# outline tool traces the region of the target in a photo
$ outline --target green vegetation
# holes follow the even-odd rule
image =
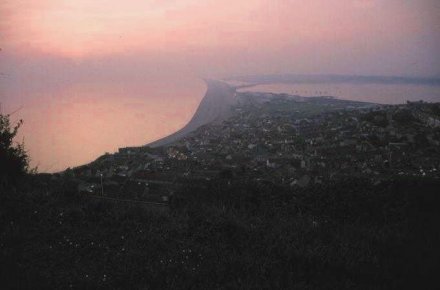
[[[389,125],[389,121],[387,119],[386,113],[382,111],[378,111],[376,112],[370,112],[364,115],[362,119],[375,125],[376,126],[381,127],[385,127]]]
[[[392,117],[392,118],[396,123],[398,125],[403,126],[407,126],[413,124],[417,121],[412,114],[410,110],[406,109],[402,109],[402,110],[396,112]]]
[[[0,189],[15,184],[21,176],[22,177],[28,170],[28,157],[23,143],[19,144],[19,143],[14,144],[14,140],[21,125],[24,121],[20,120],[16,125],[11,125],[10,119],[9,115],[0,115]]]
[[[428,288],[439,265],[440,225],[440,198],[437,192],[439,181],[427,179],[395,179],[375,185],[364,179],[347,179],[325,185],[293,190],[269,184],[260,186],[244,183],[231,183],[224,179],[214,181],[206,188],[188,186],[176,195],[168,213],[156,213],[147,209],[91,200],[77,194],[72,180],[30,175],[15,192],[6,192],[0,196],[0,272],[1,286],[24,288],[69,288],[94,289],[98,288],[161,289],[256,289],[260,288],[287,289],[341,289],[348,288],[375,289]]]

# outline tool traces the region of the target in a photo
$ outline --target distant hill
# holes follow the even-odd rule
[[[229,81],[235,81],[255,83],[263,84],[266,83],[329,83],[341,83],[364,84],[408,84],[425,85],[440,86],[440,78],[403,77],[397,76],[370,76],[348,75],[323,74],[315,75],[293,74],[285,74],[277,75],[257,75],[237,76],[225,79]]]

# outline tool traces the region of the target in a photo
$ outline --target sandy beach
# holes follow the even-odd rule
[[[235,95],[236,89],[222,81],[214,80],[205,80],[207,87],[207,91],[204,97],[200,103],[194,115],[187,125],[186,125],[181,129],[170,135],[148,144],[147,146],[155,147],[168,145],[178,140],[203,125],[215,122],[220,122],[227,118],[231,113],[230,107],[236,102]]]

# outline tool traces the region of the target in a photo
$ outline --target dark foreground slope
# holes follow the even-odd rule
[[[440,181],[423,178],[411,179],[394,179],[375,186],[363,179],[349,179],[305,189],[291,190],[273,185],[259,185],[218,180],[210,183],[207,188],[189,187],[178,193],[172,203],[170,213],[155,213],[139,208],[90,200],[77,194],[69,180],[50,181],[38,179],[24,182],[24,188],[16,190],[2,190],[0,196],[0,285],[5,289],[280,289],[434,289],[434,276],[439,267],[440,200],[437,191]]]
[[[189,133],[194,131],[202,125],[213,123],[220,122],[228,118],[231,114],[231,107],[235,102],[235,88],[223,82],[215,80],[205,80],[207,84],[208,88],[206,93],[194,115],[188,124],[184,127],[171,135],[148,144],[148,146],[153,147],[168,145],[180,139]]]

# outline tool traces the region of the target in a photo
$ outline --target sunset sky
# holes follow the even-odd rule
[[[0,64],[4,67],[3,73],[21,73],[36,70],[57,74],[59,70],[71,69],[67,73],[83,75],[85,70],[105,71],[108,75],[113,68],[128,69],[132,75],[141,72],[155,74],[192,73],[196,75],[218,75],[260,73],[329,73],[440,76],[440,61],[437,53],[440,49],[440,2],[436,0],[258,0],[92,0],[3,0],[0,4],[0,39],[1,47]]]

